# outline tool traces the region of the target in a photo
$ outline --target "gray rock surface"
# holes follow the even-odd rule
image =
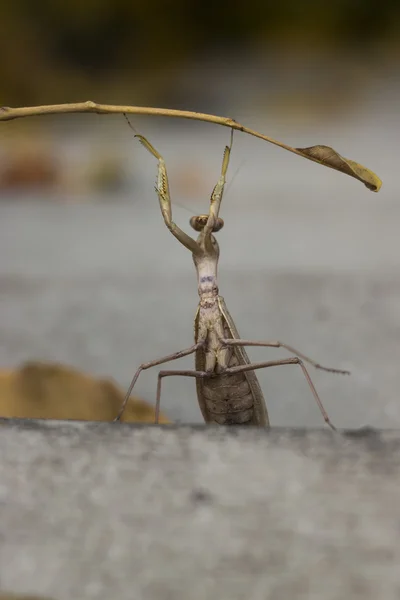
[[[337,435],[328,430],[238,429],[195,427],[156,427],[68,422],[33,422],[0,421],[0,588],[17,593],[41,594],[60,600],[74,600],[86,598],[128,600],[240,600],[290,599],[331,600],[395,600],[400,596],[400,482],[400,432],[364,430]]]

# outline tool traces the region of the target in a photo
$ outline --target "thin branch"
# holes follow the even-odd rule
[[[83,102],[64,104],[17,108],[5,107],[0,107],[0,121],[4,121],[31,116],[36,116],[52,114],[75,113],[83,113],[90,112],[100,114],[133,114],[159,116],[190,119],[204,121],[232,128],[250,134],[295,153],[301,155],[296,149],[284,144],[269,137],[247,128],[238,123],[234,119],[190,111],[148,107],[127,106],[98,104],[91,101]]]
[[[331,148],[324,146],[314,146],[310,148],[300,149],[290,146],[242,125],[231,118],[189,111],[161,108],[99,104],[91,101],[83,102],[52,105],[45,105],[33,107],[0,107],[0,121],[7,121],[20,118],[53,114],[78,113],[119,114],[130,114],[172,117],[203,121],[231,128],[256,137],[309,160],[348,174],[360,180],[371,190],[378,191],[381,183],[378,177],[367,169],[342,157]],[[333,152],[335,156],[326,158],[326,154],[321,158],[318,152],[308,152],[316,148],[327,148]],[[338,162],[337,157],[347,162],[344,169]],[[354,165],[362,168],[362,175],[354,169]]]

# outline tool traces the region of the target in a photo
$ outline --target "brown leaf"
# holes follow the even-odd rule
[[[367,188],[374,192],[378,192],[382,184],[378,176],[370,170],[363,166],[349,159],[343,157],[332,148],[328,146],[321,145],[318,145],[306,148],[296,148],[303,156],[321,164],[349,175],[363,182]]]

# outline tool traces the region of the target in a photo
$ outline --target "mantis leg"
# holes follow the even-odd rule
[[[141,372],[155,366],[162,364],[166,362],[172,361],[180,358],[194,353],[199,348],[205,343],[203,342],[199,342],[188,348],[149,362],[141,364],[137,370],[133,378],[126,394],[124,400],[118,413],[113,422],[119,421],[126,407],[126,405],[129,399],[134,386]],[[158,421],[158,415],[157,418]]]
[[[180,242],[184,246],[189,249],[192,253],[197,254],[201,253],[200,249],[196,241],[179,228],[172,220],[172,213],[168,177],[165,162],[161,155],[150,143],[145,137],[137,134],[136,136],[144,147],[158,160],[158,172],[156,188],[155,188],[158,195],[161,210],[166,226],[170,231]]]
[[[168,370],[164,371],[159,371],[158,376],[157,393],[155,415],[155,424],[158,424],[159,418],[160,407],[161,393],[161,383],[163,377],[174,376],[184,376],[196,378],[203,378],[210,377],[214,374],[204,371],[188,370]]]
[[[239,339],[221,339],[221,341],[224,345],[235,346],[251,346],[266,347],[283,348],[296,355],[301,358],[305,362],[307,362],[316,368],[322,370],[334,373],[345,374],[350,374],[350,372],[346,370],[337,369],[323,366],[312,359],[308,357],[294,348],[286,344],[279,341],[263,342],[249,340]]]
[[[302,370],[319,409],[325,421],[332,430],[337,431],[333,424],[331,422],[319,396],[308,372],[302,360],[298,357],[292,357],[292,358],[256,363],[252,363],[228,368],[223,371],[224,374],[232,374],[276,366],[281,366],[295,364],[299,365]]]
[[[211,234],[214,226],[218,218],[221,203],[223,195],[224,188],[226,181],[226,174],[228,169],[233,139],[233,128],[231,131],[231,138],[230,145],[225,147],[222,164],[220,177],[212,192],[210,203],[209,217],[204,229],[205,240],[209,240]]]
[[[232,374],[277,366],[296,364],[301,368],[324,420],[331,429],[336,432],[337,430],[331,422],[308,372],[302,360],[298,357],[294,357],[286,359],[241,365],[225,369],[221,374],[227,375]],[[157,395],[155,416],[155,422],[158,423],[159,412],[160,408],[161,388],[161,384],[162,378],[169,376],[185,376],[199,378],[213,377],[213,373],[193,370],[171,370],[169,371],[159,371],[158,378]]]

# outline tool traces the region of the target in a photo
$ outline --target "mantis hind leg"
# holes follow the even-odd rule
[[[337,432],[336,427],[332,424],[308,372],[302,360],[298,357],[257,363],[253,363],[226,368],[223,372],[226,375],[249,371],[276,366],[281,366],[295,364],[299,365],[311,390],[317,405],[326,423],[333,431]],[[212,373],[203,371],[189,370],[168,370],[160,371],[158,375],[157,395],[155,417],[155,423],[158,423],[160,410],[161,388],[162,378],[170,376],[184,376],[196,378],[206,378],[212,376]]]
[[[199,342],[188,348],[163,357],[146,363],[142,363],[137,370],[131,382],[120,409],[117,415],[112,422],[118,422],[122,416],[135,384],[141,372],[155,366],[187,356],[194,353],[199,348],[204,345],[204,342]]]
[[[174,376],[184,376],[196,378],[204,378],[211,377],[212,373],[204,371],[190,370],[165,370],[158,372],[157,397],[156,401],[155,420],[155,424],[158,424],[159,418],[160,407],[161,393],[161,385],[163,377]]]
[[[337,430],[331,422],[325,409],[314,385],[302,359],[298,357],[292,357],[292,358],[256,363],[252,363],[244,365],[239,365],[234,367],[230,367],[224,370],[224,374],[232,374],[276,366],[281,366],[295,364],[299,365],[302,370],[304,375],[313,395],[317,405],[325,421],[330,428],[336,432]]]
[[[231,346],[251,346],[264,347],[283,348],[302,359],[305,362],[309,363],[317,369],[323,370],[329,372],[343,374],[350,374],[349,371],[340,369],[322,366],[321,364],[305,355],[289,345],[279,341],[256,341],[241,339],[221,339],[221,341],[224,345]]]

